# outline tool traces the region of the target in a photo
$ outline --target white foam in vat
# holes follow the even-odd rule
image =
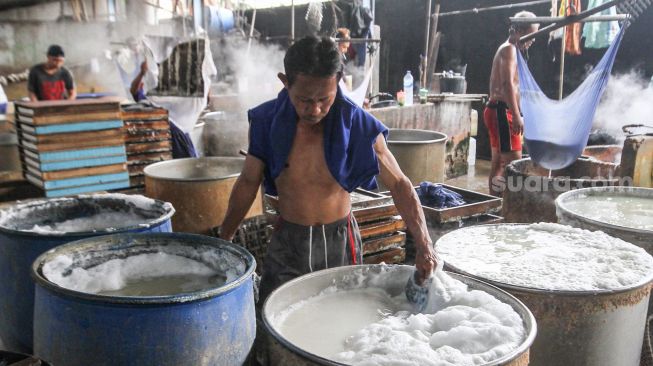
[[[367,288],[340,290],[329,288],[318,295],[295,304],[271,320],[283,336],[299,347],[320,356],[350,365],[425,365],[480,365],[499,358],[515,350],[525,338],[525,331],[521,317],[508,305],[501,302],[488,293],[476,290],[469,291],[466,285],[450,277],[442,271],[435,275],[429,293],[433,298],[445,293],[447,298],[430,299],[425,313],[413,314],[407,310],[412,308],[403,294],[392,297],[380,288]],[[433,310],[433,303],[438,308],[436,313],[429,313]]]
[[[47,225],[34,225],[31,229],[25,230],[32,232],[45,234],[52,233],[86,232],[102,230],[110,230],[118,228],[139,226],[146,218],[133,212],[105,212],[95,215],[67,220]]]
[[[641,248],[598,231],[593,232],[558,224],[548,223],[526,225],[495,225],[472,227],[455,231],[444,236],[437,242],[438,250],[448,264],[468,273],[502,283],[540,289],[577,291],[610,290],[620,289],[639,284],[653,274],[653,258]]]
[[[110,231],[130,227],[145,226],[159,215],[172,210],[171,203],[158,204],[155,200],[139,195],[131,195],[112,193],[111,194],[81,195],[77,197],[55,199],[19,204],[4,210],[0,210],[0,227],[5,227],[14,230],[44,234],[61,234],[79,232],[99,231],[103,230]],[[101,208],[94,214],[82,217],[77,217],[57,222],[51,222],[57,218],[47,215],[48,211],[60,207],[74,207],[77,200],[83,200],[85,205],[91,205],[94,200]],[[117,211],[115,204],[105,208],[101,207],[102,203],[110,201],[123,201],[123,209]],[[146,212],[150,212],[153,217],[143,216]]]
[[[653,230],[653,198],[618,195],[614,194],[610,195],[607,194],[603,195],[579,195],[571,199],[565,200],[564,205],[567,209],[575,214],[587,217],[594,220],[615,225],[644,230]]]
[[[183,249],[174,254],[163,252],[137,254],[121,258],[115,258],[89,268],[75,265],[73,258],[67,255],[60,255],[43,265],[42,272],[46,279],[62,287],[84,293],[123,296],[156,296],[173,295],[219,287],[240,277],[245,271],[245,264],[234,255],[224,253],[202,254],[195,260],[183,255]],[[78,258],[82,263],[89,258]]]

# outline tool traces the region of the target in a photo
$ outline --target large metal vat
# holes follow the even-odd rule
[[[524,287],[496,281],[475,274],[472,269],[464,270],[453,265],[455,254],[449,256],[443,255],[445,268],[491,284],[511,294],[524,303],[533,314],[537,322],[538,331],[537,336],[531,348],[531,365],[536,366],[568,365],[579,366],[638,366],[639,364],[648,304],[653,280],[653,272],[639,283],[622,289],[615,290],[569,291],[552,290]],[[448,237],[454,232],[443,236],[437,241],[436,246],[444,247]],[[475,228],[459,228],[457,235],[462,231]]]
[[[363,277],[362,282],[357,272],[378,274],[384,269],[385,265],[363,265],[339,267],[315,272],[300,277],[286,283],[273,292],[265,302],[262,312],[263,322],[267,331],[268,355],[270,365],[275,366],[322,365],[345,365],[318,356],[298,347],[283,337],[270,319],[297,302],[319,294],[322,290],[334,285],[343,289],[362,286],[382,288],[392,296],[404,293],[407,281],[414,271],[414,267],[403,265],[392,266],[393,270],[384,280],[370,281],[368,277]],[[509,294],[483,282],[461,275],[450,273],[452,277],[468,285],[470,289],[485,291],[504,303],[508,304],[520,315],[524,322],[526,336],[522,344],[511,353],[486,365],[499,365],[524,366],[529,364],[529,348],[535,337],[537,327],[530,311],[520,302]]]
[[[38,257],[32,267],[32,275],[36,283],[34,322],[34,350],[36,355],[58,365],[74,366],[99,365],[155,365],[159,366],[196,365],[242,365],[251,349],[256,334],[254,300],[252,275],[256,266],[254,258],[243,248],[220,239],[192,234],[157,233],[153,234],[120,234],[80,240],[51,250]],[[79,292],[61,287],[47,280],[42,273],[43,266],[62,254],[74,259],[68,268],[89,268],[113,259],[154,252],[182,255],[212,267],[224,268],[226,262],[237,272],[237,278],[221,286],[193,292],[165,296],[133,297],[106,296]]]
[[[601,161],[606,162],[618,164],[620,162],[622,153],[622,145],[593,145],[585,147],[582,154],[585,156],[591,157]]]
[[[118,227],[88,232],[48,233],[29,230],[36,225],[44,225],[87,216],[100,212],[128,212],[136,208],[135,201],[126,200],[125,197],[136,197],[141,200],[145,197],[112,194],[81,196],[74,198],[58,198],[17,204],[0,211],[0,337],[8,350],[32,353],[33,312],[34,304],[34,284],[30,277],[30,265],[42,253],[59,245],[84,238],[123,232],[171,232],[170,218],[175,212],[170,204],[152,200],[153,205],[133,211],[144,218],[140,225]]]
[[[388,147],[396,159],[401,169],[414,185],[417,185],[423,181],[438,182],[444,182],[446,147],[447,136],[442,133],[433,131],[412,129],[390,129],[387,141]]]
[[[221,225],[225,216],[231,191],[242,170],[246,158],[240,157],[204,157],[172,160],[150,165],[144,169],[145,177],[145,195],[151,197],[170,202],[175,206],[176,214],[172,220],[172,225],[175,232],[185,232],[209,235],[214,227]],[[245,218],[263,214],[262,195],[259,191],[250,210]]]
[[[550,171],[534,164],[529,158],[514,161],[507,166],[505,170],[506,185],[503,191],[503,203],[502,214],[506,222],[517,223],[556,222],[555,200],[560,194],[575,189],[590,187],[618,185],[620,180],[615,176],[616,164],[602,162],[594,159],[580,158],[573,164],[565,169]]]
[[[653,230],[640,229],[617,225],[592,219],[570,210],[566,204],[572,201],[581,200],[586,196],[627,196],[649,198],[653,203],[653,188],[632,187],[615,186],[613,187],[599,187],[576,190],[564,193],[555,200],[556,212],[559,223],[593,231],[602,231],[612,236],[616,237],[645,249],[649,254],[653,255]]]
[[[239,113],[219,111],[204,114],[200,119],[204,124],[202,135],[202,143],[204,152],[206,156],[218,156],[222,157],[229,156],[238,157],[240,149],[247,150],[248,146],[248,138],[249,124],[246,116]]]
[[[6,366],[10,365],[14,365],[35,366],[35,365],[42,366],[51,366],[51,364],[43,360],[40,360],[32,356],[24,354],[5,351],[0,351],[0,365]]]

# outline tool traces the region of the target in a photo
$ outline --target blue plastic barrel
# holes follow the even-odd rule
[[[232,10],[227,9],[216,6],[204,6],[207,29],[210,36],[216,36],[229,31],[234,28],[234,15]]]
[[[36,355],[57,365],[76,366],[99,365],[243,365],[252,346],[256,332],[255,313],[252,275],[256,266],[253,256],[241,247],[217,238],[192,234],[168,233],[147,233],[143,234],[120,234],[84,239],[58,247],[38,257],[32,267],[32,275],[36,283],[34,327],[34,350]],[[89,268],[113,259],[154,252],[178,255],[202,262],[210,267],[232,268],[237,271],[231,282],[194,292],[163,296],[135,297],[101,295],[81,292],[58,286],[44,277],[42,267],[62,254],[72,259],[72,263],[60,269],[63,276],[71,268]]]
[[[98,194],[36,201],[16,204],[0,211],[0,338],[8,350],[32,354],[32,338],[34,294],[34,284],[30,277],[30,269],[33,262],[40,254],[59,245],[84,238],[120,232],[172,232],[170,218],[175,213],[171,204],[137,195],[111,194]],[[50,233],[31,230],[36,225],[42,226],[77,218],[89,216],[100,212],[132,212],[143,218],[142,223],[137,225],[117,227],[94,231],[80,232]]]

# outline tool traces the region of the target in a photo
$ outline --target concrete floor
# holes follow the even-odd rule
[[[488,179],[490,168],[490,161],[477,159],[474,166],[469,166],[468,173],[466,176],[462,176],[447,180],[443,183],[453,186],[466,189],[480,193],[489,194]]]

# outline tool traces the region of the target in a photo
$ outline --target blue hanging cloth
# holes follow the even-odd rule
[[[545,95],[537,84],[520,52],[517,51],[521,110],[524,117],[524,139],[531,159],[542,167],[552,170],[562,169],[574,163],[581,154],[586,145],[591,129],[596,109],[607,84],[616,55],[626,27],[622,27],[605,54],[583,83],[571,94],[562,100],[552,100]]]

